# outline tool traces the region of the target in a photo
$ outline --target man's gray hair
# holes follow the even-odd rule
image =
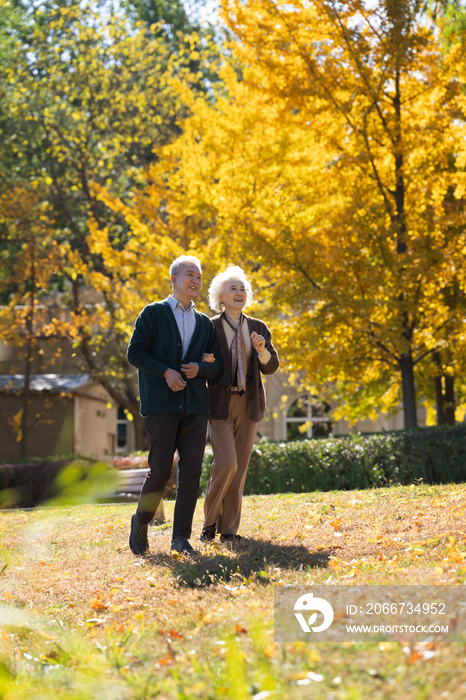
[[[179,274],[182,269],[185,265],[192,264],[196,265],[199,269],[200,272],[202,272],[201,264],[198,258],[192,256],[186,255],[182,255],[175,259],[172,263],[169,270],[170,277]]]

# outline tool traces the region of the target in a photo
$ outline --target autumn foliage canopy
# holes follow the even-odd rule
[[[14,171],[55,208],[55,232],[64,253],[60,273],[71,282],[74,325],[71,334],[94,375],[128,411],[137,414],[134,378],[124,363],[124,348],[139,308],[168,292],[167,263],[181,252],[194,252],[202,259],[206,281],[227,264],[241,264],[253,277],[257,313],[269,321],[288,370],[314,392],[332,397],[337,415],[354,420],[403,406],[406,427],[417,426],[417,406],[424,402],[441,424],[460,418],[465,398],[465,103],[466,61],[460,31],[447,33],[445,6],[410,0],[380,0],[376,2],[224,0],[221,13],[231,38],[222,51],[209,38],[190,35],[174,55],[156,33],[141,26],[131,34],[115,19],[102,30],[86,11],[57,9],[57,25],[34,35],[35,53],[18,48],[8,67],[7,109],[12,117],[18,114],[29,167]],[[101,306],[85,312],[79,297],[81,285],[91,285],[103,294]],[[207,66],[213,78],[203,82]]]

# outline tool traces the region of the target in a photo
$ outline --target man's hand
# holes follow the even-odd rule
[[[199,367],[198,363],[194,362],[189,362],[191,363],[181,365],[181,369],[182,371],[188,379],[194,378],[198,374],[199,368]]]
[[[257,352],[259,354],[263,353],[265,349],[265,340],[263,336],[258,334],[254,331],[251,335],[251,341],[253,345],[253,346]]]
[[[186,383],[183,379],[180,373],[175,370],[169,368],[165,371],[164,375],[163,375],[170,389],[175,392],[185,389]]]

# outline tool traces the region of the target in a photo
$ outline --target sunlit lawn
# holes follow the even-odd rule
[[[292,583],[409,583],[462,584],[466,579],[466,490],[461,486],[421,486],[378,490],[246,497],[244,504],[241,533],[249,539],[232,549],[220,544],[205,546],[196,541],[202,524],[202,500],[196,511],[192,541],[202,554],[197,560],[173,559],[169,552],[173,502],[164,504],[168,523],[150,529],[150,554],[146,559],[132,556],[127,545],[129,521],[134,505],[84,506],[0,513],[0,654],[6,665],[0,672],[0,698],[157,698],[169,700],[188,698],[325,698],[329,700],[379,698],[466,698],[466,648],[462,643],[428,643],[414,645],[389,642],[378,644],[273,643],[273,585]]]

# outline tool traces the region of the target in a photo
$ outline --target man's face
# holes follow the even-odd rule
[[[190,263],[183,266],[180,272],[176,275],[172,275],[171,279],[173,286],[173,290],[176,294],[186,298],[193,299],[199,294],[202,284],[202,275],[199,269],[195,264]]]

